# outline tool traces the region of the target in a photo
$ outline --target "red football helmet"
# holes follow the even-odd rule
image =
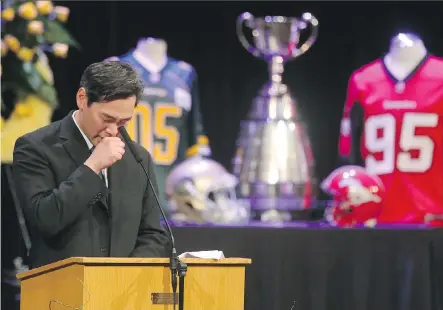
[[[371,226],[376,224],[376,219],[381,212],[385,189],[382,182],[377,176],[369,174],[363,167],[350,165],[339,168],[333,171],[321,184],[321,189],[333,197],[333,205],[325,210],[325,218],[332,226],[349,227],[360,225]]]

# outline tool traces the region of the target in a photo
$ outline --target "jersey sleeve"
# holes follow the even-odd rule
[[[349,80],[347,88],[347,93],[340,126],[340,130],[338,150],[339,156],[339,166],[351,164],[361,164],[362,162],[360,154],[360,142],[364,117],[363,116],[363,109],[361,103],[360,104],[359,91],[356,81],[355,74],[353,74]]]
[[[209,157],[211,154],[211,152],[209,144],[209,140],[205,132],[201,115],[200,108],[200,98],[198,82],[197,75],[194,70],[194,77],[190,88],[191,94],[191,98],[192,102],[191,109],[188,119],[187,123],[188,131],[188,144],[189,146],[186,152],[186,157],[191,157],[196,155],[200,155]]]
[[[361,138],[363,133],[364,121],[364,112],[362,104],[356,101],[351,108],[350,117],[350,148],[348,160],[348,164],[355,165],[364,166],[364,162],[363,158],[361,154]]]

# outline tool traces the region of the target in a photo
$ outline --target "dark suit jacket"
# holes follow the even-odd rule
[[[74,256],[96,257],[101,256],[124,257],[167,257],[166,252],[168,238],[160,223],[160,213],[155,198],[143,171],[127,147],[123,158],[108,169],[109,190],[101,178],[88,167],[83,164],[90,155],[86,142],[73,121],[72,112],[63,119],[19,138],[16,142],[14,151],[13,166],[14,183],[31,232],[32,246],[30,257],[32,268]],[[151,156],[144,148],[135,143],[156,190],[157,188]]]

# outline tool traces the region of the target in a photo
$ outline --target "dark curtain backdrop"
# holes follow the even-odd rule
[[[312,49],[296,60],[286,65],[284,79],[297,99],[299,108],[308,126],[317,166],[316,172],[319,179],[324,178],[334,167],[336,160],[339,125],[346,92],[347,81],[353,70],[379,57],[388,50],[390,38],[400,30],[410,30],[419,33],[429,50],[443,57],[443,2],[361,2],[307,2],[299,1],[277,2],[165,2],[142,1],[138,2],[118,1],[109,2],[59,1],[71,9],[68,27],[83,46],[83,51],[72,51],[67,60],[58,60],[54,63],[61,106],[54,115],[55,121],[75,107],[75,94],[82,71],[91,63],[115,55],[120,55],[135,47],[139,38],[151,36],[167,40],[169,56],[191,63],[196,69],[199,76],[202,114],[215,159],[229,168],[234,151],[236,139],[240,125],[260,87],[267,81],[268,74],[265,62],[250,55],[241,45],[236,36],[235,25],[237,16],[247,10],[255,15],[274,15],[299,16],[307,10],[319,18],[319,37]]]
[[[235,32],[236,17],[246,10],[257,16],[268,15],[300,16],[304,11],[309,11],[319,19],[319,37],[316,43],[305,55],[286,65],[284,79],[297,99],[298,108],[307,123],[317,167],[316,174],[320,181],[335,167],[339,126],[349,75],[357,68],[379,57],[388,50],[390,38],[402,29],[419,33],[430,52],[443,57],[443,5],[442,1],[430,2],[305,2],[299,1],[277,2],[210,2],[96,1],[57,1],[57,4],[70,7],[71,13],[67,26],[84,48],[80,51],[71,50],[67,60],[50,58],[54,71],[60,104],[54,115],[54,120],[60,119],[75,107],[75,95],[81,74],[87,65],[114,55],[120,55],[135,47],[139,38],[151,36],[166,39],[170,56],[190,63],[196,68],[199,78],[202,114],[213,152],[213,157],[229,169],[240,125],[259,89],[267,79],[268,74],[265,62],[252,56],[240,45]],[[2,173],[2,267],[12,268],[12,259],[25,253],[6,182]],[[9,299],[7,309],[13,309],[11,303],[15,298],[14,293],[4,297]]]

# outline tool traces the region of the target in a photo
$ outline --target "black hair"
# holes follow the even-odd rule
[[[88,99],[88,106],[95,102],[106,102],[121,99],[125,99],[134,96],[136,97],[136,104],[137,104],[143,92],[143,84],[138,73],[130,64],[119,61],[104,61],[89,65],[84,71],[80,81],[80,87],[85,88]]]

